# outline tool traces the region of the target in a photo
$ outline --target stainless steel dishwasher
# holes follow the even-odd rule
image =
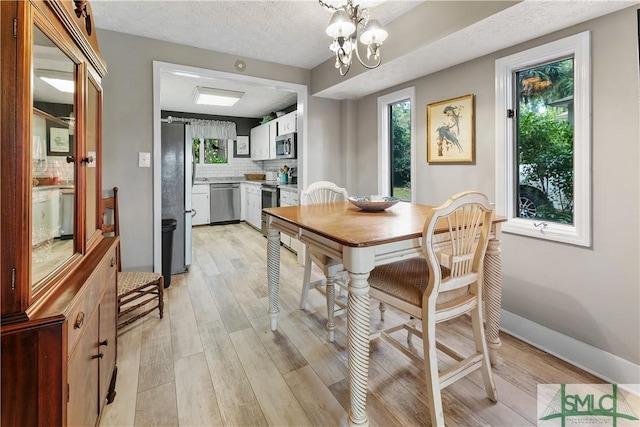
[[[210,186],[210,224],[232,223],[240,221],[240,183],[212,183]]]

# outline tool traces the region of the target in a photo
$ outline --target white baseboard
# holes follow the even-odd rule
[[[617,356],[582,342],[507,311],[501,309],[501,330],[517,338],[551,354],[608,382],[617,384],[637,394],[640,394],[640,366]]]

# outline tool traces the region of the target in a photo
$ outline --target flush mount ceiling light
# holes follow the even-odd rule
[[[388,37],[388,33],[376,19],[369,19],[368,9],[362,8],[351,0],[347,0],[347,4],[337,8],[319,0],[322,6],[335,11],[326,29],[326,34],[334,39],[329,48],[336,54],[336,61],[335,66],[342,76],[346,75],[350,68],[354,55],[363,66],[369,69],[377,68],[381,62],[380,52],[379,48]],[[359,42],[367,47],[367,62],[363,61],[359,52]]]
[[[233,106],[244,94],[244,92],[240,92],[202,87],[196,87],[193,94],[193,99],[196,104],[222,106]]]
[[[75,93],[75,85],[72,74],[64,72],[52,70],[38,69],[36,72],[36,76],[53,87],[62,92],[69,93]]]

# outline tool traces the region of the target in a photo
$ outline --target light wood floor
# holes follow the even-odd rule
[[[339,317],[335,343],[326,343],[324,298],[316,291],[310,293],[307,311],[298,310],[298,304],[303,270],[291,252],[281,249],[281,309],[278,332],[269,331],[268,300],[266,281],[266,239],[247,224],[194,228],[194,258],[190,272],[174,276],[165,296],[165,316],[162,320],[154,313],[122,330],[118,340],[118,375],[116,400],[106,407],[100,426],[336,426],[345,419],[348,406],[347,358],[344,315]],[[536,426],[536,384],[541,383],[599,383],[603,381],[503,333],[503,346],[494,372],[499,395],[499,402],[493,405],[487,398],[478,371],[443,390],[444,417],[448,425]],[[423,369],[383,341],[376,340],[371,342],[371,356],[369,372],[368,415],[372,426],[424,426],[430,423]],[[471,349],[469,322],[464,318],[444,325],[439,330],[441,338],[462,351]],[[372,301],[372,329],[380,327],[377,305]],[[385,327],[402,318],[390,308],[387,312]],[[421,341],[414,339],[415,352],[420,353]],[[443,355],[442,367],[448,363]]]

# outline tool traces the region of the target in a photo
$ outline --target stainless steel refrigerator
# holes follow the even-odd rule
[[[185,123],[176,122],[172,123],[161,123],[161,179],[162,201],[162,219],[174,218],[177,224],[173,239],[171,274],[178,274],[188,271],[188,267],[191,263],[191,237],[192,221],[191,192],[193,180],[193,162],[190,142],[187,138],[185,130]]]

